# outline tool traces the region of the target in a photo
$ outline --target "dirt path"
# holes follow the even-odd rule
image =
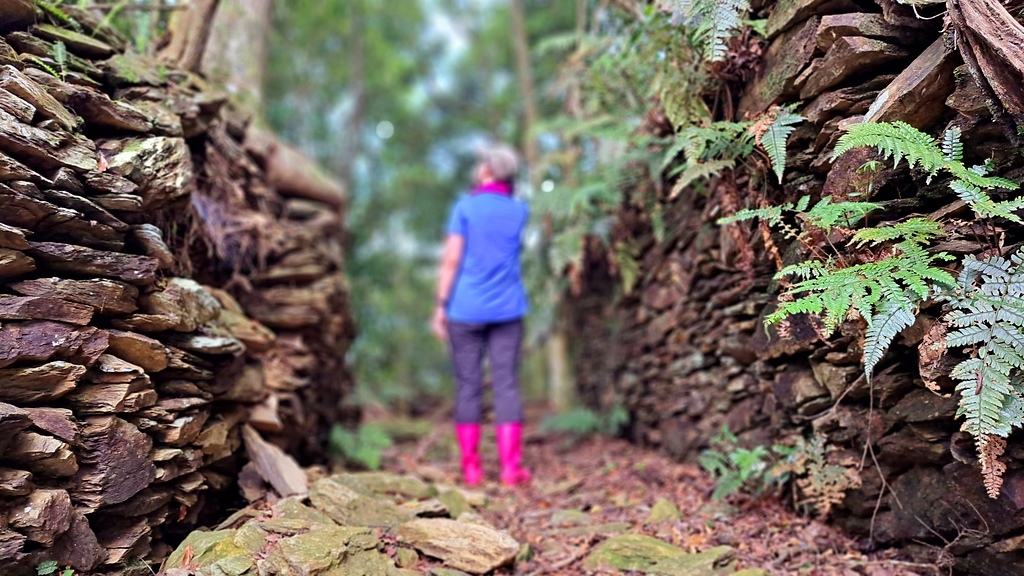
[[[481,513],[491,524],[511,532],[519,541],[531,543],[533,558],[499,574],[516,575],[551,574],[572,575],[593,573],[583,568],[582,561],[590,549],[605,538],[622,533],[644,533],[696,553],[722,544],[734,547],[741,568],[761,568],[773,575],[830,576],[893,576],[937,574],[932,567],[900,561],[893,551],[868,556],[857,551],[851,539],[821,522],[802,517],[771,498],[732,500],[731,505],[713,501],[710,496],[714,486],[712,478],[697,466],[672,462],[663,456],[616,439],[597,437],[574,442],[563,436],[543,435],[531,428],[525,457],[535,476],[531,486],[511,489],[497,485],[498,469],[492,434],[485,433],[482,449],[488,481],[481,489],[489,497],[489,504]],[[456,449],[447,424],[439,424],[434,433],[416,443],[398,444],[386,453],[385,468],[398,473],[413,470],[432,481],[455,483],[458,478]],[[657,523],[646,523],[653,505],[663,497],[680,509],[681,519]]]

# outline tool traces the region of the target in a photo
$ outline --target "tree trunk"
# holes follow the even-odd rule
[[[208,40],[202,56],[200,69],[205,76],[226,84],[236,105],[259,117],[262,112],[264,84],[267,59],[268,41],[273,5],[272,0],[220,0],[208,34]]]
[[[512,28],[512,36],[517,78],[523,106],[522,117],[522,147],[526,164],[529,185],[532,191],[538,190],[540,173],[540,152],[534,132],[538,123],[539,117],[529,50],[529,40],[525,22],[525,9],[523,0],[510,0],[510,12]],[[554,321],[551,333],[546,340],[545,347],[548,369],[549,400],[556,410],[565,410],[571,406],[574,396],[574,384],[570,374],[570,358],[563,323],[560,318]]]
[[[171,32],[171,40],[167,47],[159,53],[159,58],[163,61],[185,70],[192,71],[198,71],[208,44],[220,0],[195,0],[190,6],[188,10],[176,12],[172,17],[169,28]]]
[[[529,40],[525,22],[525,10],[523,0],[510,0],[512,35],[517,77],[523,104],[523,137],[522,146],[527,165],[527,170],[531,187],[536,188],[539,175],[540,154],[534,131],[538,124],[539,116],[534,85],[533,74],[529,51]]]

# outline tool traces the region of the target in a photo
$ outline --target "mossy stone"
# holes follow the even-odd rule
[[[454,519],[458,519],[463,513],[467,512],[470,508],[469,502],[463,494],[456,490],[449,490],[438,495],[437,499],[446,505],[448,509],[449,516]]]
[[[672,545],[652,537],[636,534],[612,537],[598,545],[584,561],[584,566],[590,569],[612,569],[637,571],[649,574],[657,574],[667,576],[706,576],[730,574],[733,570],[734,552],[730,547],[723,546],[714,548],[706,552],[691,554]]]
[[[337,574],[368,574],[386,576],[387,562],[376,550],[378,539],[368,528],[329,526],[319,526],[306,533],[282,539],[273,547],[259,567],[260,573],[302,576]],[[377,560],[369,557],[366,552],[381,558]],[[364,570],[358,571],[361,566]]]
[[[272,507],[275,516],[281,518],[305,520],[317,524],[333,524],[331,518],[322,512],[304,504],[297,498],[285,498]]]
[[[181,566],[186,550],[191,548],[194,564],[202,569],[204,573],[213,576],[240,576],[257,567],[252,558],[246,550],[236,545],[234,540],[235,530],[219,530],[206,532],[193,532],[181,543],[168,560],[168,566]]]
[[[270,533],[263,529],[258,520],[250,520],[234,533],[233,543],[237,546],[251,555],[256,555],[263,552],[267,541],[267,537]]]
[[[412,513],[397,506],[393,503],[385,500],[365,495],[337,482],[331,477],[316,482],[310,492],[309,498],[314,507],[342,526],[362,526],[375,527],[392,526],[413,518]]]
[[[381,472],[363,472],[357,473],[338,474],[331,478],[336,482],[367,495],[395,495],[410,499],[422,500],[437,496],[437,490],[432,486],[415,477],[406,475],[398,475]]]
[[[645,523],[653,524],[678,521],[682,518],[682,514],[676,505],[665,498],[660,498],[653,506]]]
[[[397,549],[396,556],[396,562],[399,567],[404,568],[408,568],[415,565],[419,560],[419,554],[414,549],[402,547]]]

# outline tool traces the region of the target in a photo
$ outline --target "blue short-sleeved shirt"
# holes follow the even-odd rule
[[[520,270],[520,253],[523,233],[528,217],[528,209],[525,203],[504,195],[487,193],[463,196],[453,207],[447,228],[447,233],[464,236],[465,246],[461,265],[448,306],[448,317],[453,321],[471,323],[492,323],[509,321],[520,318],[528,312],[528,306]]]

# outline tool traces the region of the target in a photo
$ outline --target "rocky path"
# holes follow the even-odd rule
[[[476,512],[491,525],[506,531],[529,548],[514,566],[499,569],[496,574],[518,575],[551,574],[570,575],[599,573],[728,574],[747,569],[747,574],[795,575],[890,576],[936,574],[936,568],[902,561],[896,553],[861,554],[852,540],[821,522],[802,517],[770,498],[733,500],[729,505],[710,499],[714,486],[711,477],[697,466],[672,462],[663,456],[615,439],[597,437],[576,441],[562,436],[544,435],[532,429],[526,453],[527,464],[533,469],[534,481],[529,487],[510,489],[498,485],[497,459],[492,437],[485,434],[483,452],[489,482],[482,487],[488,503]],[[386,458],[386,467],[397,472],[411,470],[434,481],[456,483],[458,475],[454,442],[443,424],[434,433],[415,443],[398,444]],[[447,574],[425,557],[414,567],[423,573]],[[711,554],[711,564],[687,565],[686,554]],[[637,572],[612,570],[610,565],[631,556]],[[658,546],[656,540],[669,546]]]
[[[419,422],[414,433],[385,452],[383,472],[356,472],[315,468],[307,470],[308,490],[284,499],[270,490],[212,530],[192,533],[167,560],[162,573],[168,576],[212,575],[253,576],[464,576],[469,573],[508,576],[607,574],[657,574],[667,576],[756,576],[779,575],[895,576],[936,574],[936,568],[902,561],[894,551],[867,556],[857,551],[853,541],[821,522],[799,516],[771,498],[752,499],[740,497],[727,504],[712,500],[713,480],[693,465],[678,464],[619,440],[597,437],[581,440],[529,430],[526,459],[535,476],[529,486],[510,488],[499,485],[493,434],[485,433],[483,451],[489,482],[472,490],[458,487],[457,451],[449,425]],[[398,422],[383,423],[401,440]]]

